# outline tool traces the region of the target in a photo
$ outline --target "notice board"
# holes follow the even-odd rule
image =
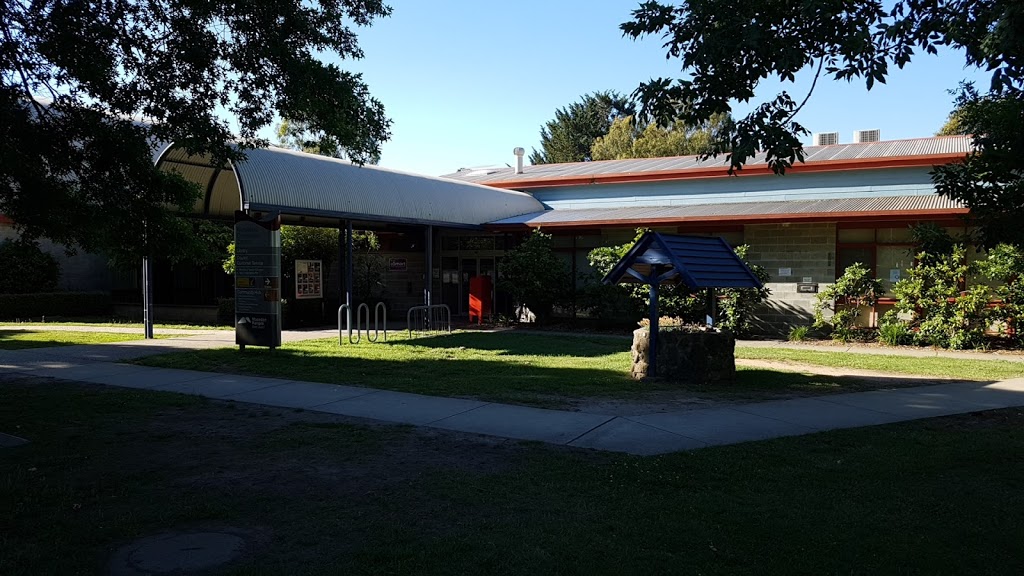
[[[322,260],[295,260],[295,299],[317,299],[323,297],[322,290],[322,283],[323,279],[322,272]]]

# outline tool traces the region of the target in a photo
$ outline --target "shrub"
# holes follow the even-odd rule
[[[891,310],[882,316],[880,321],[878,339],[884,344],[891,346],[901,346],[910,345],[915,342],[915,333],[911,329],[908,323],[901,320],[895,311]]]
[[[753,326],[753,314],[757,307],[769,297],[771,291],[764,287],[760,289],[724,289],[719,292],[718,312],[715,321],[716,326],[740,336],[750,334]],[[630,284],[599,289],[588,285],[584,293],[601,294],[601,299],[590,297],[586,298],[586,305],[593,315],[601,318],[605,313],[601,306],[612,306],[617,310],[633,311],[635,315],[644,315],[649,308],[649,286],[640,284]],[[659,314],[678,318],[688,323],[705,323],[707,308],[706,292],[693,293],[685,284],[659,286]],[[602,276],[608,273],[635,244],[647,230],[639,229],[631,242],[618,246],[596,248],[588,254],[588,261]],[[751,263],[745,258],[749,247],[744,245],[734,248],[737,255],[743,260],[762,283],[769,282],[770,276],[764,268]],[[623,300],[632,301],[632,305],[625,305]]]
[[[7,320],[47,317],[76,316],[109,316],[112,311],[112,303],[110,294],[101,292],[59,292],[55,293],[7,294],[0,294],[0,319]]]
[[[1024,338],[1022,319],[1024,321],[1024,252],[1019,247],[1007,244],[999,244],[990,250],[985,259],[976,263],[983,276],[996,283],[995,296],[1000,302],[999,306],[991,312],[990,319],[999,323],[1002,329],[1011,329],[1018,346]]]
[[[504,275],[500,289],[507,291],[516,303],[527,307],[535,316],[538,323],[544,323],[551,317],[554,307],[564,305],[570,301],[573,288],[573,279],[567,264],[554,253],[552,236],[535,229],[530,236],[517,247],[507,252],[503,261]]]
[[[217,313],[217,320],[218,324],[228,326],[233,326],[235,322],[235,298],[220,298],[216,301],[218,306]]]
[[[788,335],[788,340],[794,342],[800,342],[804,341],[808,339],[810,329],[806,326],[798,326],[791,329]]]
[[[4,240],[0,246],[0,294],[14,294],[47,293],[52,292],[56,289],[60,271],[58,262],[53,256],[41,250],[36,243],[22,240]]]
[[[871,277],[870,270],[860,263],[855,263],[847,268],[836,282],[818,294],[814,307],[814,328],[831,328],[832,339],[845,342],[858,339],[856,319],[860,316],[860,306],[874,306],[883,290],[881,281]],[[832,311],[832,318],[825,318],[825,310]]]
[[[896,310],[914,316],[911,326],[917,328],[917,341],[922,344],[957,349],[974,348],[984,346],[984,332],[990,321],[987,308],[990,300],[990,289],[982,284],[963,289],[963,284],[975,268],[966,261],[966,248],[961,244],[954,244],[949,254],[937,254],[923,251],[917,254],[916,263],[908,272],[907,277],[893,285],[893,292],[898,298]]]

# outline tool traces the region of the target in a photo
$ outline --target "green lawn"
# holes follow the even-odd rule
[[[113,327],[122,328],[143,328],[143,323],[131,321],[113,321],[109,319],[91,318],[82,318],[67,321],[45,322],[0,322],[0,328],[7,326],[30,326],[34,327],[59,326]],[[182,323],[155,323],[154,328],[189,330],[233,330],[234,326],[192,324]]]
[[[814,393],[862,389],[863,380],[756,369],[739,369],[738,383],[732,386],[689,386],[667,383],[639,383],[629,379],[630,357],[628,340],[602,337],[550,335],[503,332],[495,333],[466,332],[408,340],[403,333],[393,335],[387,343],[340,344],[333,338],[286,344],[273,353],[257,349],[242,352],[231,348],[174,353],[137,360],[140,365],[271,376],[310,381],[354,385],[442,396],[466,396],[496,401],[555,407],[566,406],[566,400],[595,397],[640,399],[646,394],[672,390],[702,395],[757,398],[767,394]]]
[[[171,394],[22,380],[0,383],[0,429],[32,440],[28,446],[0,450],[0,574],[9,575],[103,573],[111,551],[133,539],[173,529],[236,528],[254,538],[249,554],[226,573],[235,575],[336,574],[726,574],[730,575],[853,574],[1024,574],[1024,457],[1024,412],[1010,410],[827,433],[650,458],[503,442],[406,427],[355,425],[330,415],[225,403]]]
[[[137,340],[143,339],[143,334],[132,334],[93,332],[52,331],[40,330],[4,330],[0,326],[0,350],[17,350],[21,349],[84,344],[97,344]],[[157,338],[166,337],[158,335]]]
[[[900,374],[913,374],[950,377],[968,380],[990,381],[1024,377],[1024,363],[1001,360],[979,360],[936,357],[913,357],[893,355],[848,353],[839,351],[823,351],[776,348],[756,348],[736,347],[736,358],[767,360],[834,367],[879,371]]]

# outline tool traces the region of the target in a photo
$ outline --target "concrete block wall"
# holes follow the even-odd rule
[[[79,249],[77,253],[68,256],[63,246],[54,243],[47,239],[41,239],[38,244],[41,250],[53,256],[58,263],[60,270],[60,275],[56,287],[58,291],[90,292],[95,291],[110,291],[112,283],[112,274],[106,256],[85,252]],[[0,241],[18,238],[19,235],[12,225],[7,223],[0,223]]]
[[[750,246],[749,257],[752,262],[764,266],[771,275],[771,279],[767,286],[771,291],[771,298],[757,313],[757,323],[759,330],[771,334],[785,334],[793,327],[810,325],[813,320],[813,307],[817,294],[799,293],[796,286],[806,278],[818,284],[819,292],[835,281],[836,227],[835,223],[781,224],[748,225],[744,231],[744,242]],[[788,276],[780,275],[781,269],[790,269]]]

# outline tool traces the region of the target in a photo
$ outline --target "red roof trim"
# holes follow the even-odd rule
[[[693,168],[647,172],[614,173],[597,175],[581,175],[528,178],[500,181],[482,181],[478,183],[488,186],[521,190],[557,186],[571,186],[700,179],[729,177],[727,165],[704,168]],[[938,154],[876,158],[861,158],[821,161],[795,165],[788,169],[786,173],[807,173],[870,169],[923,167],[930,167],[962,161],[965,156],[963,152]],[[766,165],[756,165],[735,172],[736,176],[759,175],[773,175],[772,170]]]

